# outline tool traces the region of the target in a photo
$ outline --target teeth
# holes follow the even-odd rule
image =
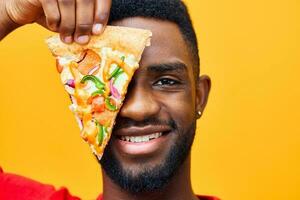
[[[124,141],[133,142],[137,143],[140,142],[147,142],[151,140],[151,139],[155,139],[160,137],[161,135],[162,137],[162,133],[161,132],[157,132],[159,133],[156,133],[144,136],[121,136],[121,138],[120,139]]]

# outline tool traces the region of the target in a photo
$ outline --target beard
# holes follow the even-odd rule
[[[99,161],[103,169],[110,179],[120,187],[125,190],[133,194],[137,193],[148,192],[160,191],[169,183],[172,178],[178,171],[180,167],[184,162],[187,158],[190,153],[191,147],[194,139],[196,126],[196,119],[191,123],[186,130],[178,128],[174,120],[170,120],[168,123],[173,130],[172,133],[178,134],[177,140],[174,143],[169,150],[164,160],[159,165],[150,167],[145,166],[141,166],[139,171],[133,171],[129,169],[125,169],[117,158],[113,152],[111,139],[104,152],[102,159]],[[157,125],[157,120],[152,120],[155,121]]]

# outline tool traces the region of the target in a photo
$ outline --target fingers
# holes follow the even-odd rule
[[[41,0],[45,16],[47,25],[50,30],[60,33],[61,38],[63,42],[68,43],[76,42],[80,44],[85,44],[89,41],[92,34],[101,34],[103,31],[108,21],[111,5],[111,0]]]
[[[57,0],[43,0],[41,2],[44,12],[46,20],[47,27],[51,30],[55,32],[58,31],[60,22],[60,13],[58,5]]]
[[[60,11],[61,18],[59,30],[61,38],[65,43],[72,43],[73,39],[73,35],[75,30],[76,25],[75,24],[75,17],[76,2],[73,0],[58,0],[59,7]]]
[[[75,41],[79,43],[84,44],[88,42],[92,31],[92,29],[94,18],[94,0],[76,0],[76,30],[74,35],[75,39]]]
[[[99,34],[103,32],[104,28],[106,25],[108,21],[111,5],[111,0],[95,0],[95,8],[94,23],[92,31],[93,34]]]

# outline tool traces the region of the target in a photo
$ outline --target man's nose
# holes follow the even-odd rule
[[[150,117],[152,117],[158,114],[160,110],[160,108],[159,104],[155,99],[151,93],[151,91],[147,91],[147,89],[141,85],[136,84],[130,88],[129,89],[124,103],[120,111],[119,116],[120,117],[124,118],[128,118],[137,121],[142,121]]]

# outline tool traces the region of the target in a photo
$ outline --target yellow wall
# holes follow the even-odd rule
[[[300,86],[298,77],[300,73],[300,22],[300,2],[296,0],[254,0],[250,1],[232,0],[221,1],[187,0],[198,35],[199,41],[202,71],[211,76],[213,83],[208,106],[200,122],[192,154],[192,181],[196,193],[216,194],[226,200],[242,200],[265,199],[269,200],[292,199],[300,199],[299,187],[300,183],[300,130],[299,126],[300,112]],[[57,186],[67,186],[72,193],[88,199],[93,199],[101,190],[101,176],[99,167],[90,152],[88,146],[81,141],[78,128],[72,115],[68,108],[69,101],[60,83],[58,75],[55,70],[55,63],[43,41],[51,33],[34,24],[17,30],[0,43],[0,90],[1,94],[0,105],[0,164],[4,170],[24,175]],[[35,138],[42,138],[41,142]],[[68,140],[68,147],[64,142]]]

